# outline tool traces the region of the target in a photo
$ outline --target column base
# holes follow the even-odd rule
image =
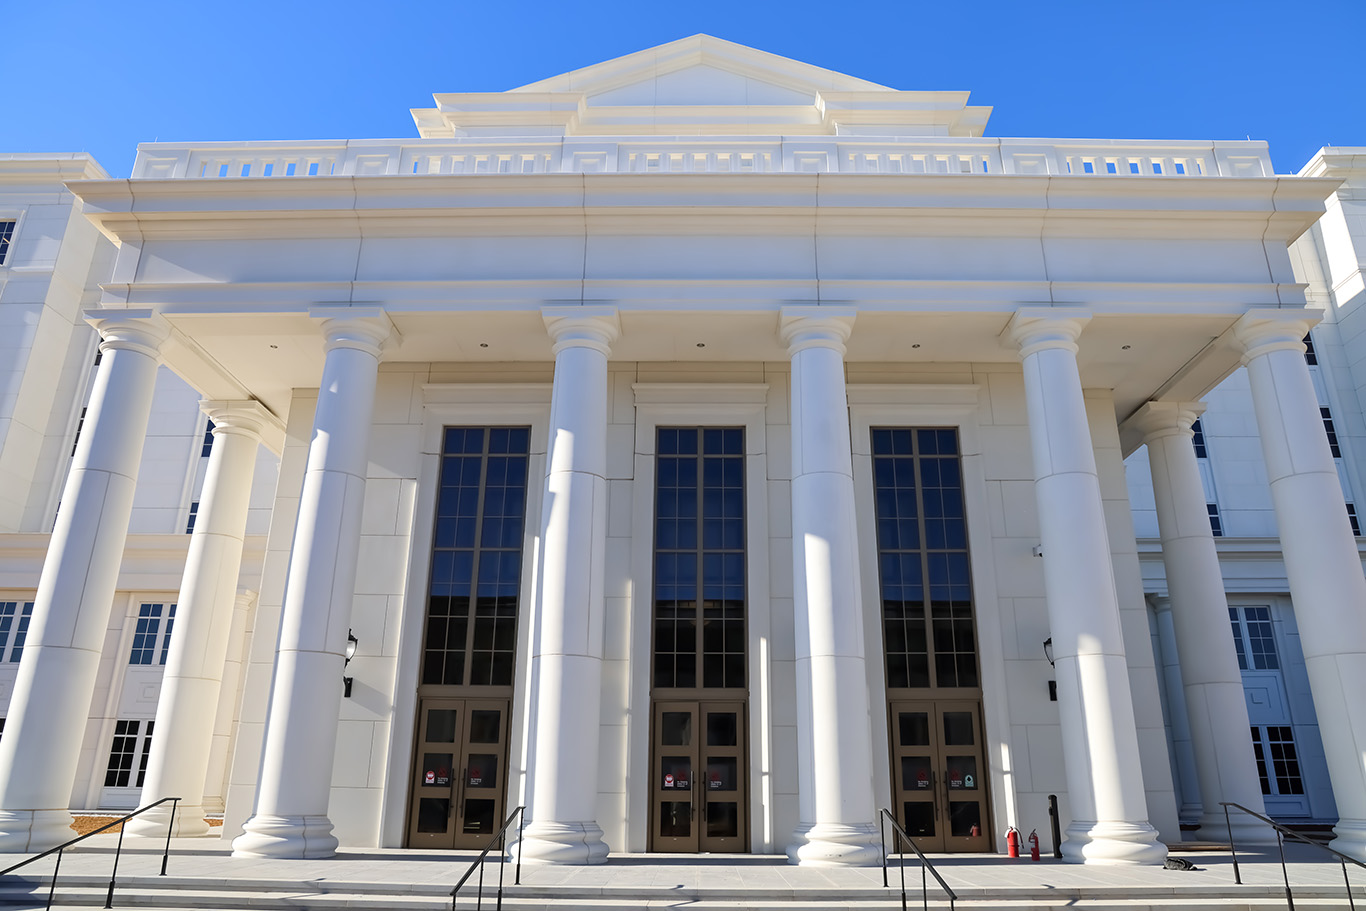
[[[167,803],[150,810],[130,820],[125,824],[124,831],[127,836],[166,839],[169,824],[171,836],[179,838],[209,836],[211,829],[204,817],[204,807],[177,805],[174,824],[170,819],[172,804]]]
[[[603,838],[603,832],[596,822],[559,822],[531,821],[526,824],[520,841],[512,843],[511,854],[526,863],[538,863],[572,865],[587,865],[605,863],[609,849]]]
[[[1260,845],[1276,843],[1275,830],[1260,821],[1235,810],[1226,824],[1224,816],[1201,818],[1198,822],[1198,828],[1188,834],[1188,840],[1223,844],[1230,839],[1230,824],[1234,847],[1242,845]]]
[[[1340,819],[1334,827],[1335,838],[1327,845],[1332,849],[1366,863],[1366,820],[1356,819]]]
[[[882,838],[875,824],[854,824],[819,823],[808,827],[798,827],[797,834],[801,841],[789,847],[786,852],[789,863],[810,866],[873,866],[882,863]]]
[[[73,814],[67,809],[53,810],[0,810],[0,853],[23,853],[40,852],[64,843],[76,837],[76,833],[72,828]]]
[[[326,815],[306,816],[274,816],[257,814],[244,824],[244,833],[233,840],[233,857],[273,857],[295,859],[325,858],[334,856],[339,843],[336,837],[331,834],[333,826]]]
[[[1072,863],[1105,864],[1162,864],[1167,855],[1167,847],[1159,841],[1157,831],[1146,823],[1104,822],[1074,821],[1066,830],[1061,848],[1064,861]]]

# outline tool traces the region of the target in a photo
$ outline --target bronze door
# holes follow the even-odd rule
[[[922,852],[975,852],[991,850],[988,823],[985,753],[981,735],[980,704],[974,702],[920,701],[890,703],[894,806],[900,823]]]
[[[650,851],[682,853],[714,852],[735,853],[748,851],[746,734],[744,702],[657,702],[655,706],[651,768],[651,828]]]
[[[408,845],[412,847],[483,848],[498,828],[504,816],[507,743],[509,704],[505,699],[420,699],[418,710],[418,735],[410,793]]]

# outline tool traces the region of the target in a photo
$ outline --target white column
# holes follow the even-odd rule
[[[1357,546],[1346,515],[1343,494],[1326,436],[1301,341],[1313,318],[1301,311],[1258,310],[1245,314],[1233,328],[1248,372],[1293,603],[1314,704],[1339,817],[1331,848],[1366,861],[1366,583]]]
[[[609,850],[596,819],[604,606],[607,484],[606,480],[607,368],[610,346],[620,332],[614,308],[571,307],[543,310],[555,357],[544,504],[541,521],[538,597],[533,621],[530,668],[533,705],[528,749],[527,824],[517,851],[525,861],[573,864],[603,863]]]
[[[1192,424],[1203,411],[1203,404],[1149,401],[1130,420],[1142,434],[1148,450],[1176,646],[1202,802],[1197,841],[1225,841],[1229,831],[1221,801],[1235,802],[1264,814],[1263,798],[1254,756],[1243,685],[1232,637],[1224,586],[1193,443]],[[1274,832],[1248,815],[1234,812],[1228,818],[1236,843],[1274,841]]]
[[[1089,319],[1089,312],[1058,308],[1021,308],[1008,327],[1022,358],[1041,538],[1046,599],[1054,651],[1066,778],[1072,817],[1061,849],[1067,861],[1093,863],[1161,863],[1167,853],[1147,819],[1146,800],[1116,591],[1101,494],[1076,357],[1076,340]]]
[[[338,843],[327,815],[338,723],[345,650],[352,606],[367,466],[367,449],[382,345],[392,332],[386,316],[379,313],[362,316],[336,316],[323,322],[326,355],[288,571],[254,813],[233,843],[234,855],[308,858],[332,856]]]
[[[180,797],[172,832],[179,837],[208,835],[203,797],[227,649],[231,635],[253,474],[262,430],[273,418],[258,402],[205,402],[200,406],[213,422],[213,440],[197,519],[188,550],[156,718],[156,726],[140,801],[144,805],[165,797]],[[129,821],[127,834],[165,838],[172,805],[166,804]]]
[[[1161,661],[1160,669],[1171,733],[1171,749],[1178,788],[1178,816],[1181,824],[1198,825],[1203,806],[1188,714],[1186,710],[1184,681],[1181,675],[1170,598],[1156,598],[1151,596],[1147,599],[1153,607]]]
[[[854,310],[825,307],[796,307],[783,309],[780,329],[791,359],[792,514],[799,785],[799,841],[787,849],[789,862],[813,865],[869,865],[882,861],[873,786],[871,721],[863,649],[863,630],[849,420],[843,357],[855,316]]]
[[[151,408],[160,347],[169,330],[152,311],[91,311],[87,316],[101,334],[102,359],[39,582],[32,621],[11,698],[4,738],[0,738],[0,851],[28,852],[47,849],[73,837],[69,806],[130,519],[136,479]]]

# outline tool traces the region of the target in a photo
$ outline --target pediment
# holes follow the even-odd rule
[[[459,93],[435,95],[436,108],[412,110],[422,138],[644,135],[910,135],[981,136],[990,108],[967,106],[967,92],[907,92],[705,35],[695,35],[499,93]]]
[[[662,105],[811,104],[821,92],[893,91],[885,86],[706,35],[696,35],[620,57],[511,90],[515,92],[580,92],[594,105]]]

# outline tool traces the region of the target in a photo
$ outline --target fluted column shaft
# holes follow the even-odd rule
[[[575,307],[543,310],[555,357],[544,504],[541,519],[539,589],[533,625],[530,664],[533,720],[529,746],[527,795],[528,821],[517,851],[526,861],[573,864],[601,863],[608,852],[596,814],[604,609],[604,580],[606,540],[607,357],[619,331],[615,309]]]
[[[188,551],[156,716],[156,736],[152,740],[141,801],[144,805],[165,797],[181,797],[172,826],[173,834],[182,837],[208,835],[203,798],[222,679],[235,608],[252,481],[263,425],[273,419],[258,402],[203,402],[200,406],[213,422],[214,443],[210,451],[200,506]],[[131,835],[165,838],[171,807],[168,803],[129,821],[126,831]]]
[[[1137,734],[1102,498],[1076,357],[1077,339],[1089,318],[1086,312],[1070,313],[1054,308],[1028,308],[1018,311],[1009,327],[1022,359],[1041,538],[1046,596],[1055,663],[1071,821],[1062,848],[1066,861],[1092,863],[1161,863],[1166,852],[1148,821]]]
[[[233,844],[235,855],[304,858],[332,856],[338,843],[327,815],[346,647],[353,596],[368,459],[367,452],[381,349],[391,329],[383,314],[373,317],[334,317],[323,322],[326,355],[290,560],[254,812]]]
[[[843,358],[855,316],[852,310],[810,307],[784,309],[780,329],[791,359],[792,523],[797,700],[800,840],[786,851],[791,863],[821,865],[871,864],[881,862],[874,796],[868,687],[864,660],[862,610],[848,409]]]
[[[33,617],[11,699],[5,734],[0,740],[0,851],[39,851],[71,838],[69,805],[131,515],[136,480],[151,409],[160,346],[169,330],[151,311],[92,311],[89,318],[100,332],[102,357],[35,597]]]
[[[1227,602],[1194,447],[1192,425],[1204,406],[1190,403],[1149,402],[1130,419],[1141,432],[1147,445],[1181,678],[1202,801],[1197,840],[1220,841],[1229,838],[1222,801],[1236,802],[1257,812],[1265,812],[1252,744],[1244,690],[1231,635]],[[1233,814],[1235,842],[1266,841],[1272,830],[1249,816]]]
[[[1305,662],[1339,818],[1331,848],[1366,861],[1366,683],[1366,583],[1355,538],[1346,515],[1341,486],[1329,448],[1302,343],[1311,321],[1303,312],[1266,310],[1245,313],[1234,329],[1249,376],[1254,405]]]

